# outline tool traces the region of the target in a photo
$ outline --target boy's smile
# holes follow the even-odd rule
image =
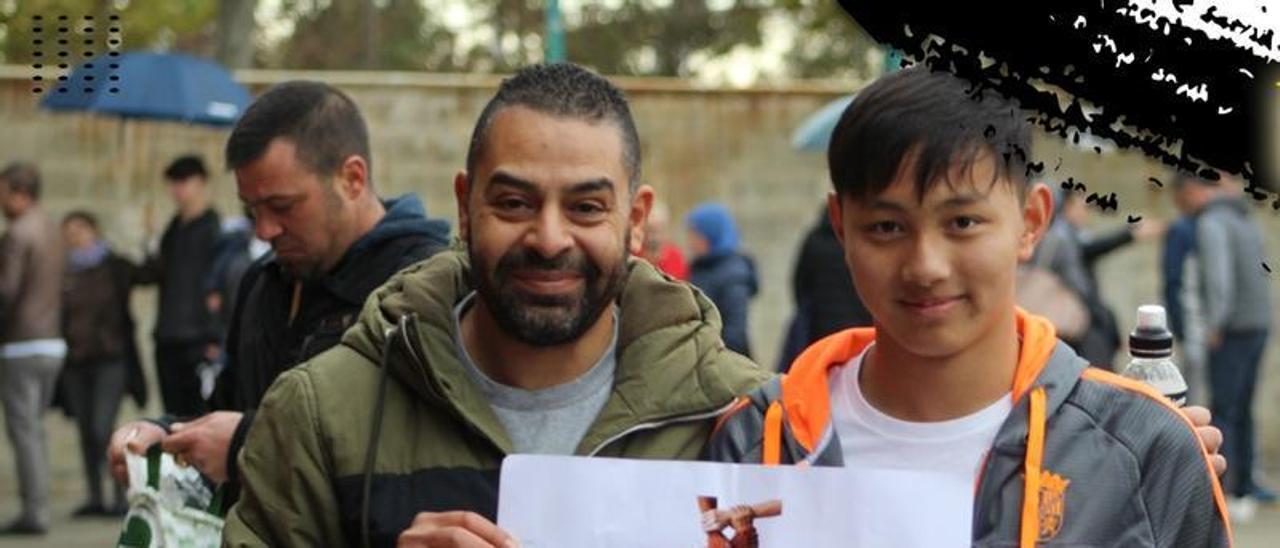
[[[844,245],[846,260],[859,293],[877,323],[879,342],[901,346],[902,351],[925,358],[944,358],[989,346],[993,337],[1007,338],[997,325],[1011,322],[1014,314],[1016,274],[1020,260],[1028,259],[1034,248],[1034,231],[1049,219],[1047,214],[1027,212],[1040,202],[1020,199],[1017,184],[998,175],[992,154],[979,155],[971,165],[958,165],[920,197],[916,191],[913,154],[905,156],[900,173],[882,193],[870,198],[832,197],[831,216]]]

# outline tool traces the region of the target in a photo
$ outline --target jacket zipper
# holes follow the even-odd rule
[[[491,438],[470,419],[446,396],[442,392],[440,386],[431,386],[432,390],[436,391],[446,404],[442,406],[446,408],[463,424],[476,435],[492,446],[500,454],[506,456],[507,452],[495,441]],[[416,352],[406,330],[401,331],[402,340],[411,359],[418,364],[426,363]],[[415,317],[411,321],[416,323]]]
[[[703,420],[718,416],[730,410],[737,403],[735,399],[725,406],[712,411],[673,417],[666,419],[638,424],[628,428],[603,441],[585,456],[593,457],[607,446],[627,436],[640,431],[656,429],[670,424]]]

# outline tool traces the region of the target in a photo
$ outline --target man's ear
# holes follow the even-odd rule
[[[367,162],[363,157],[356,155],[349,155],[339,167],[336,179],[338,192],[349,201],[356,199],[370,191],[370,182]]]
[[[628,214],[628,220],[630,235],[630,245],[629,250],[630,254],[638,256],[642,254],[646,236],[645,230],[649,214],[652,208],[655,198],[655,191],[650,185],[639,185],[636,189],[630,203],[630,210]]]
[[[469,207],[470,181],[466,170],[461,170],[455,175],[454,182],[454,190],[458,219],[458,227],[459,235],[463,241],[468,241],[469,237],[468,230],[470,225],[469,220]]]
[[[1035,183],[1027,192],[1023,205],[1023,232],[1020,238],[1018,255],[1020,263],[1029,261],[1034,254],[1036,246],[1051,225],[1053,219],[1054,203],[1052,191],[1043,183]]]
[[[841,245],[844,246],[843,221],[843,214],[840,196],[834,192],[830,192],[827,197],[828,215],[833,231]]]

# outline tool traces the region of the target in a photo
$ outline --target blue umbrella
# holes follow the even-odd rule
[[[809,116],[794,132],[792,138],[792,145],[796,150],[811,152],[826,152],[831,135],[843,112],[851,103],[855,96],[850,95],[838,99],[831,102],[815,113]]]
[[[132,52],[113,57],[108,55],[100,56],[75,68],[64,82],[46,91],[41,107],[57,111],[86,111],[113,114],[124,118],[170,120],[218,126],[233,125],[251,100],[248,90],[234,80],[228,71],[215,63],[187,55],[170,53]]]

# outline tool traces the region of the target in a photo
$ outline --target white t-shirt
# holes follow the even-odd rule
[[[978,473],[999,429],[1012,410],[1011,397],[1006,394],[985,408],[965,417],[939,422],[910,422],[894,418],[872,407],[863,396],[858,375],[865,352],[833,371],[830,381],[832,422],[840,439],[846,469],[857,478],[855,492],[849,495],[850,507],[840,513],[843,519],[853,520],[860,537],[850,540],[849,546],[937,547],[970,546],[974,496]]]

